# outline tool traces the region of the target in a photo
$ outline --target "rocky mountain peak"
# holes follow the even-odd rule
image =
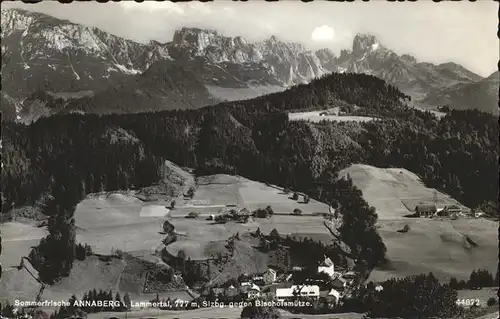
[[[335,54],[329,49],[320,49],[316,51],[315,50],[315,55],[322,61],[327,61],[332,60],[336,58]]]
[[[355,55],[362,54],[368,51],[374,50],[378,48],[379,47],[379,43],[377,39],[374,35],[366,34],[357,34],[354,39],[353,42],[353,48],[352,50]]]
[[[20,9],[1,9],[1,34],[2,38],[16,31],[24,31],[28,29],[32,23],[38,19],[45,17],[50,19],[50,17],[43,14],[28,11]]]
[[[399,58],[404,61],[408,63],[413,64],[417,63],[417,62],[416,58],[408,54],[404,54]]]
[[[184,27],[175,31],[173,38],[172,43],[179,44],[187,43],[193,45],[205,45],[209,43],[213,39],[219,37],[219,33],[215,30],[190,27]]]

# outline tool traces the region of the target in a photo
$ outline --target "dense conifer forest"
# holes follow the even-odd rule
[[[72,114],[58,115],[43,119],[27,127],[16,124],[7,124],[3,129],[2,214],[6,214],[14,207],[30,204],[47,195],[66,191],[64,207],[66,224],[71,225],[72,216],[68,212],[86,193],[146,186],[159,181],[162,161],[167,159],[183,166],[194,167],[199,174],[225,173],[241,175],[251,179],[289,187],[325,202],[337,205],[344,214],[344,226],[341,230],[346,242],[367,267],[372,267],[384,261],[385,247],[375,229],[377,213],[368,205],[350,179],[338,179],[337,172],[353,163],[363,163],[383,167],[403,167],[421,176],[428,186],[439,188],[470,207],[496,202],[497,193],[498,123],[494,116],[477,111],[452,111],[439,121],[434,115],[405,106],[410,98],[378,78],[367,75],[332,74],[286,91],[244,101],[229,102],[194,110],[114,115]],[[292,110],[308,110],[334,107],[341,102],[359,106],[359,113],[378,117],[374,121],[366,123],[346,122],[333,122],[310,123],[302,121],[289,121],[287,113]],[[44,214],[57,215],[57,208],[48,200]],[[54,217],[53,224],[64,222]],[[68,272],[65,265],[62,273]]]

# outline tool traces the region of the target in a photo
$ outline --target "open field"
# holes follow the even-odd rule
[[[214,97],[222,101],[225,100],[233,101],[234,100],[242,100],[249,99],[268,94],[283,91],[284,89],[283,87],[274,85],[259,85],[250,85],[249,87],[239,88],[218,86],[216,85],[205,85],[209,93]]]
[[[146,301],[154,299],[157,293],[147,293],[143,291],[148,266],[136,259],[127,258],[123,259],[113,258],[109,260],[102,260],[95,256],[90,256],[84,261],[75,261],[69,276],[62,279],[54,285],[46,286],[41,297],[43,300],[66,301],[74,294],[78,299],[82,298],[83,294],[93,289],[107,291],[112,290],[114,295],[118,291],[122,296],[128,292],[132,299],[138,301]],[[11,302],[15,299],[26,301],[34,301],[42,285],[34,277],[38,276],[37,271],[33,269],[29,263],[25,263],[29,273],[24,267],[20,269],[12,268],[4,271],[0,285],[0,301],[7,300]],[[173,291],[159,293],[160,298],[179,298],[183,300],[192,300],[192,296],[182,289]]]
[[[379,231],[388,250],[387,254],[392,263],[386,267],[374,270],[368,280],[381,281],[391,277],[397,277],[432,272],[439,278],[447,281],[451,276],[466,280],[472,270],[479,268],[487,268],[494,274],[496,270],[498,251],[498,223],[485,219],[474,219],[464,218],[456,220],[442,219],[406,218],[405,215],[412,213],[406,205],[411,207],[419,202],[432,202],[434,193],[433,189],[426,188],[416,175],[404,169],[382,169],[366,165],[356,164],[342,171],[340,175],[349,173],[355,185],[362,190],[365,200],[377,209]],[[458,203],[454,199],[437,191],[438,206]],[[403,228],[406,223],[410,227],[410,231],[406,233],[400,233],[396,231]]]
[[[125,251],[149,251],[154,252],[156,247],[160,245],[164,235],[160,234],[162,222],[166,218],[155,216],[149,217],[145,214],[143,209],[144,203],[134,197],[120,194],[112,194],[108,196],[90,197],[79,203],[75,212],[75,225],[78,227],[76,237],[77,242],[89,244],[95,253],[107,254],[114,250],[119,249]]]
[[[201,256],[202,247],[214,241],[224,240],[237,233],[253,232],[260,227],[263,232],[268,233],[275,227],[280,233],[294,235],[315,234],[327,239],[331,237],[323,224],[323,218],[311,214],[328,212],[328,205],[312,200],[307,204],[302,203],[302,197],[297,201],[290,199],[291,194],[285,194],[279,189],[240,177],[221,174],[199,178],[194,198],[186,201],[180,200],[174,209],[167,209],[162,205],[149,205],[131,195],[114,193],[106,195],[92,196],[79,203],[75,212],[75,223],[77,227],[77,241],[91,245],[95,252],[104,254],[117,249],[130,252],[154,253],[165,236],[162,232],[161,223],[168,219],[174,226],[177,233],[184,234],[172,248],[184,246],[193,253],[192,258],[196,259]],[[229,222],[225,224],[216,224],[205,220],[208,215],[232,209],[240,209],[245,207],[251,210],[265,207],[270,204],[277,215],[267,219],[257,219],[244,223]],[[300,208],[305,216],[289,216],[295,208]],[[201,214],[197,219],[184,219],[190,212],[197,212]]]
[[[370,205],[374,206],[377,210],[380,220],[387,219],[401,218],[408,214],[412,213],[415,206],[420,203],[432,203],[434,198],[434,194],[436,194],[438,207],[453,204],[461,204],[449,196],[433,189],[425,187],[417,175],[405,169],[393,168],[389,168],[383,169],[367,165],[355,164],[341,171],[340,176],[350,175],[355,185],[363,191],[363,195]]]
[[[320,116],[321,111],[313,111],[311,112],[305,112],[289,113],[289,120],[294,121],[300,120],[304,120],[314,122],[319,122],[324,120],[331,121],[335,121],[344,122],[348,121],[363,122],[373,121],[373,117],[357,116],[350,116],[326,115]]]
[[[116,291],[121,273],[125,266],[123,261],[115,259],[109,262],[103,262],[94,257],[90,257],[83,261],[75,261],[70,276],[51,286],[47,286],[44,290],[42,296],[42,300],[52,300],[56,301],[67,300],[73,294],[80,297],[86,292],[91,289],[99,289]],[[5,271],[0,282],[0,300],[8,300],[11,302],[15,299],[30,301],[34,301],[42,285],[34,277],[38,277],[38,273],[29,263],[25,263],[25,267],[20,269],[12,268]]]
[[[26,300],[35,300],[38,293],[42,285],[37,280],[38,272],[27,262],[27,267],[22,269],[14,268],[4,269],[2,275],[0,282],[0,303],[6,300],[12,303],[13,299]]]
[[[435,105],[431,105],[418,101],[420,102],[416,102],[410,103],[410,106],[422,111],[427,111],[432,113],[439,119],[440,119],[445,116],[446,116],[446,113],[438,111],[436,106]]]
[[[9,222],[7,223],[0,224],[0,229],[2,237],[2,253],[0,256],[0,261],[4,269],[19,265],[23,256],[28,256],[33,246],[38,245],[40,239],[47,235],[47,229],[36,227],[36,223],[32,222]]]

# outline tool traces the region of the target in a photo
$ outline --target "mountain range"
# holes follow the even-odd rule
[[[307,83],[313,79],[333,72],[364,73],[376,76],[396,86],[403,92],[411,96],[413,105],[431,107],[446,104],[453,108],[476,108],[486,111],[497,111],[498,96],[498,72],[485,79],[455,63],[435,64],[420,62],[410,55],[399,55],[384,46],[373,35],[359,34],[354,38],[351,50],[342,50],[338,57],[330,49],[312,51],[300,44],[285,42],[274,36],[259,42],[250,42],[241,37],[227,37],[214,30],[194,28],[183,28],[176,31],[171,42],[165,43],[156,42],[138,43],[109,34],[97,28],[77,24],[39,13],[15,9],[3,9],[1,13],[2,63],[2,120],[15,120],[28,123],[40,117],[58,112],[124,113],[177,109],[197,108],[226,100],[241,100],[284,90],[295,85]]]

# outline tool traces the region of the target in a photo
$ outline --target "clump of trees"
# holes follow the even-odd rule
[[[274,215],[274,211],[271,206],[267,206],[265,209],[259,208],[255,210],[252,212],[252,216],[258,218],[268,218]]]
[[[82,197],[82,191],[78,186],[80,185],[69,182],[67,186],[64,182],[71,178],[71,174],[66,176],[62,175],[52,190],[52,194],[43,209],[43,213],[49,217],[48,222],[48,227],[49,235],[41,239],[39,245],[33,248],[29,255],[30,260],[34,267],[38,270],[40,278],[45,283],[52,284],[61,278],[69,275],[74,261],[77,256],[77,247],[75,241],[75,222],[73,217],[76,204]]]
[[[95,313],[112,311],[117,312],[122,312],[131,309],[131,301],[130,296],[127,292],[122,299],[119,292],[116,293],[114,297],[112,291],[106,291],[93,289],[86,292],[80,300],[74,295],[68,300],[70,306],[62,306],[49,317],[52,319],[62,319],[74,316],[82,317],[89,313]],[[101,307],[97,306],[98,301],[116,302],[116,307]],[[86,303],[90,303],[95,302],[96,306],[91,305],[89,306],[84,304],[81,308],[78,304],[79,301]]]
[[[191,212],[184,218],[196,219],[200,214],[199,212]]]
[[[360,312],[367,312],[369,317],[378,318],[384,317],[421,318],[430,318],[435,317],[446,318],[450,318],[459,314],[460,310],[456,303],[457,297],[456,291],[447,285],[442,285],[432,273],[407,277],[399,279],[393,279],[380,283],[384,290],[378,291],[370,287],[362,287],[355,295],[353,299],[345,299],[343,307],[338,311],[348,311],[350,310]]]
[[[79,244],[76,245],[75,250],[75,257],[76,259],[81,261],[85,260],[87,256],[91,256],[92,254],[92,250],[90,246],[86,244],[83,245],[79,243]]]
[[[487,301],[487,306],[491,306],[490,307],[495,305],[499,302],[498,301],[496,298],[492,297],[490,297]]]
[[[241,313],[240,317],[243,319],[279,319],[282,317],[281,314],[277,308],[269,307],[259,307],[252,305],[253,306],[248,306],[244,307]]]
[[[260,243],[259,248],[269,252],[276,251],[282,251],[284,258],[280,264],[272,265],[276,267],[286,269],[291,265],[298,265],[303,267],[317,270],[317,267],[319,263],[324,261],[326,255],[337,265],[346,265],[345,256],[336,245],[326,245],[320,241],[316,241],[307,237],[301,237],[283,236],[279,234],[278,230],[274,229],[266,236],[258,229],[253,235],[260,238]]]
[[[455,277],[452,277],[449,282],[449,286],[454,289],[458,290],[463,289],[476,289],[486,287],[498,287],[499,277],[499,273],[498,270],[495,277],[486,269],[478,269],[472,271],[467,281],[462,280],[458,281]]]
[[[195,189],[194,187],[190,187],[188,190],[186,195],[188,195],[186,196],[192,199],[193,198],[195,193]]]

